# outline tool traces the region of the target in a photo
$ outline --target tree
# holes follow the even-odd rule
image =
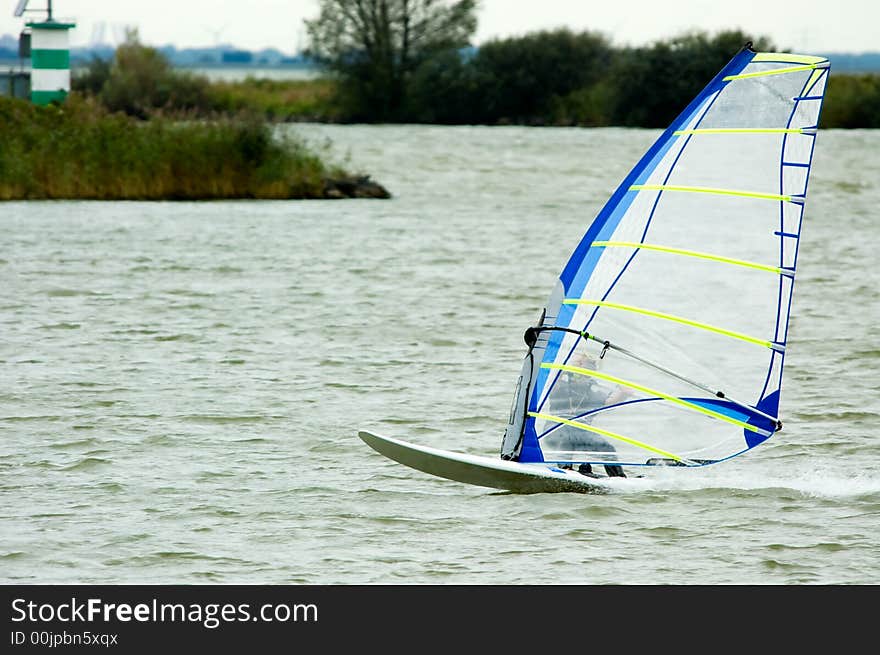
[[[820,122],[820,127],[853,128],[880,128],[880,76],[868,73],[859,75],[849,74],[841,74],[829,77],[825,103]]]
[[[611,75],[615,80],[615,107],[612,121],[617,125],[658,128],[667,126],[684,108],[687,102],[703,89],[719,70],[749,41],[753,41],[753,48],[758,51],[775,51],[775,47],[767,37],[752,37],[741,31],[722,31],[711,37],[706,32],[686,33],[670,39],[656,42],[650,46],[624,51]]]
[[[158,49],[141,44],[136,28],[126,31],[125,42],[117,48],[112,62],[93,61],[82,81],[76,83],[74,88],[97,96],[110,111],[119,111],[143,119],[160,110],[175,112],[209,106],[207,79],[175,71],[165,56]]]
[[[408,122],[450,124],[471,124],[483,121],[481,110],[482,100],[493,81],[474,65],[472,52],[451,50],[439,54],[422,63],[413,73],[407,87],[407,100],[405,108],[405,118]]]
[[[573,92],[590,87],[595,84],[605,75],[614,51],[605,35],[587,31],[575,33],[567,29],[532,32],[523,36],[492,40],[481,47],[473,59],[473,66],[482,73],[480,77],[491,81],[485,88],[478,107],[481,122],[546,123],[553,105]]]
[[[321,0],[319,17],[305,22],[309,40],[307,55],[340,76],[342,98],[351,119],[360,120],[398,120],[405,106],[408,82],[413,72],[424,62],[437,54],[467,46],[476,28],[476,0]]]

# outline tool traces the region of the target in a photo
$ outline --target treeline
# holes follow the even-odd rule
[[[335,102],[346,120],[439,123],[665,127],[747,42],[757,51],[783,51],[766,37],[731,29],[711,36],[704,32],[687,33],[642,47],[615,47],[603,33],[557,29],[490,41],[477,48],[470,47],[476,28],[477,0],[410,0],[401,3],[384,0],[318,0],[318,15],[305,23],[309,39],[308,53],[339,81]],[[831,75],[826,110],[820,121],[824,127],[879,127],[880,117],[880,77]]]
[[[393,120],[418,123],[613,126],[660,128],[667,126],[686,105],[749,40],[757,51],[778,51],[777,47],[765,37],[752,38],[737,30],[714,35],[688,34],[640,48],[613,47],[604,35],[588,32],[577,33],[562,29],[491,41],[472,51],[448,51],[426,59],[414,72],[407,83],[406,98]],[[823,127],[880,127],[880,75],[831,75],[821,122]],[[377,119],[368,103],[359,104],[349,95],[341,111],[348,119],[368,121]]]
[[[836,74],[831,73],[819,125],[826,128],[880,128],[880,75],[872,74]]]
[[[120,111],[141,119],[157,115],[213,118],[248,113],[273,121],[360,122],[390,122],[448,124],[665,127],[706,84],[750,39],[757,51],[775,51],[780,49],[766,37],[752,37],[738,30],[715,34],[691,33],[637,48],[615,47],[602,34],[561,29],[490,41],[479,48],[452,48],[432,50],[395,81],[394,102],[380,102],[381,85],[373,83],[365,70],[352,77],[328,71],[327,77],[315,80],[276,80],[254,79],[218,82],[173,69],[161,53],[132,39],[118,48],[113,61],[96,60],[73,77],[74,90],[93,97],[110,112]],[[821,123],[824,128],[880,128],[880,75],[831,73]]]

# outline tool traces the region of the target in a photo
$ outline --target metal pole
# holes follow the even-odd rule
[[[51,21],[53,20],[52,11],[52,0],[48,0],[48,20]]]

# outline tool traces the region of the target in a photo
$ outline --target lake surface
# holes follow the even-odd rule
[[[306,80],[315,79],[321,76],[321,72],[314,67],[300,66],[215,65],[208,65],[204,66],[177,66],[178,70],[206,77],[212,81],[237,82],[248,78],[278,80]]]
[[[0,204],[0,575],[6,583],[538,583],[831,584],[880,583],[877,541],[880,530],[880,274],[876,265],[880,231],[880,132],[821,132],[806,211],[782,399],[784,430],[762,446],[728,462],[696,470],[670,470],[627,482],[610,495],[500,493],[427,476],[384,459],[358,440],[359,427],[447,449],[489,455],[497,454],[524,348],[522,331],[536,319],[562,266],[597,211],[659,132],[649,130],[488,127],[298,125],[290,128],[353,169],[369,173],[395,195],[392,200],[202,202],[198,203],[38,202]]]

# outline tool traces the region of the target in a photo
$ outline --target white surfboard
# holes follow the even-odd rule
[[[609,484],[601,479],[588,477],[572,470],[562,469],[552,464],[526,464],[489,457],[461,453],[413,444],[402,440],[380,435],[367,431],[360,431],[359,436],[369,446],[389,459],[426,473],[467,484],[500,489],[521,493],[561,492],[606,493],[610,490]]]

